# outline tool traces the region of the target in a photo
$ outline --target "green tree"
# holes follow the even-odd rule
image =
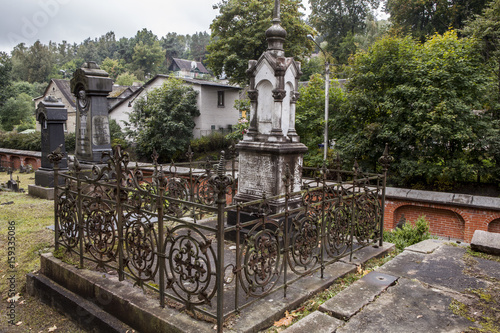
[[[466,21],[474,16],[474,14],[479,14],[490,0],[388,0],[385,9],[390,16],[390,21],[396,29],[400,30],[404,33],[410,33],[422,42],[429,36],[435,33],[442,34],[451,28],[456,29],[460,29],[464,27]]]
[[[113,80],[116,80],[119,75],[125,72],[125,67],[121,61],[114,59],[107,58],[103,60],[104,61],[100,64],[100,68],[106,71]]]
[[[197,32],[191,36],[190,44],[189,46],[191,57],[190,59],[201,62],[205,62],[204,61],[207,55],[207,46],[210,41],[210,35],[206,32]]]
[[[192,137],[192,133],[195,123],[193,118],[200,115],[197,105],[197,92],[190,86],[184,84],[182,80],[171,78],[166,81],[162,87],[149,91],[145,97],[138,100],[134,105],[134,110],[130,113],[129,122],[126,126],[126,131],[128,136],[136,145],[136,151],[139,157],[144,158],[149,158],[155,149],[160,156],[159,160],[163,162],[170,161],[176,154],[186,150]]]
[[[494,108],[496,112],[495,119],[500,118],[500,55],[500,0],[493,0],[488,6],[481,15],[477,15],[467,26],[464,30],[466,34],[477,38],[480,42],[482,53],[485,59],[492,67],[496,72],[498,88],[497,94],[497,104]]]
[[[22,43],[16,46],[12,52],[12,79],[19,81],[26,81],[31,83],[36,82],[45,82],[49,80],[48,76],[51,72],[53,64],[52,57],[48,47],[37,40],[33,45],[28,48]]]
[[[387,37],[376,42],[368,51],[357,54],[352,64],[353,74],[348,84],[349,92],[342,112],[338,113],[334,131],[338,146],[347,157],[360,159],[364,169],[376,170],[377,160],[384,148],[384,144],[388,143],[395,158],[392,170],[394,180],[401,184],[410,185],[417,183],[434,183],[438,181],[471,181],[482,168],[477,162],[480,153],[475,143],[482,141],[486,132],[492,125],[489,119],[476,112],[489,106],[492,81],[478,52],[476,40],[465,38],[459,39],[454,31],[436,35],[422,45],[410,38]],[[485,155],[481,158],[494,163],[494,159]]]
[[[120,74],[117,78],[115,82],[115,84],[123,86],[132,86],[134,82],[142,82],[133,74],[131,74],[127,72]]]
[[[7,93],[6,93],[11,83],[11,77],[12,63],[10,57],[4,52],[0,52],[0,109],[9,97]]]
[[[378,7],[380,0],[310,0],[311,8],[310,22],[320,33],[323,39],[328,42],[328,51],[341,63],[346,63],[349,56],[355,52],[356,47],[353,39],[356,34],[363,32],[366,26],[366,19],[372,10]]]
[[[267,48],[265,32],[271,25],[272,14],[274,6],[274,0],[223,0],[213,8],[219,9],[219,15],[215,18],[210,27],[212,32],[210,43],[207,47],[209,53],[207,57],[208,67],[218,76],[225,72],[232,82],[243,84],[247,82],[246,70],[248,66],[248,61],[252,59],[258,59]],[[303,8],[300,0],[282,0],[281,5],[281,24],[288,34],[284,47],[286,56],[293,56],[297,60],[302,60],[305,55],[309,55],[313,48],[313,43],[307,39],[307,35],[315,32],[300,18],[304,15],[298,10]]]
[[[159,67],[162,63],[164,59],[164,52],[161,47],[159,41],[156,40],[152,45],[145,44],[141,41],[134,46],[133,61],[134,67],[142,72],[143,74],[142,78],[154,76],[158,71]]]
[[[172,58],[181,58],[184,53],[186,48],[185,41],[185,37],[176,33],[168,33],[166,36],[162,37],[160,42],[162,47],[165,51],[165,61],[164,66],[165,72],[172,62]]]
[[[34,118],[34,105],[30,96],[24,93],[22,93],[15,98],[11,96],[0,109],[0,124],[3,130],[8,131],[12,131],[16,126],[26,122],[31,123],[32,119],[29,118]]]

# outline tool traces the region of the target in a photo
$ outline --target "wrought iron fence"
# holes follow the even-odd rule
[[[55,213],[55,245],[78,255],[81,268],[86,262],[95,263],[97,269],[116,270],[120,280],[130,278],[138,286],[147,287],[159,293],[161,306],[165,306],[166,299],[182,304],[188,310],[200,312],[217,321],[218,332],[222,332],[223,321],[229,315],[239,311],[260,298],[281,288],[285,296],[290,283],[315,270],[321,270],[322,278],[325,266],[369,244],[382,244],[385,177],[390,157],[385,153],[381,160],[385,171],[381,174],[364,174],[357,167],[352,171],[322,168],[311,171],[317,177],[304,179],[303,191],[291,192],[292,175],[287,169],[283,180],[286,190],[285,195],[260,199],[252,202],[238,203],[233,200],[236,190],[234,154],[230,156],[232,163],[226,162],[223,153],[219,162],[208,162],[198,165],[192,162],[192,153],[187,153],[190,161],[187,165],[171,165],[165,169],[156,163],[157,156],[153,156],[154,165],[131,168],[128,154],[117,147],[104,165],[94,165],[91,170],[83,168],[76,158],[69,173],[59,173],[58,162],[63,156],[54,152],[50,157],[54,164],[55,179],[65,178],[64,186],[56,186]],[[281,202],[282,209],[271,213],[270,202]],[[234,235],[234,243],[228,242],[229,235]]]

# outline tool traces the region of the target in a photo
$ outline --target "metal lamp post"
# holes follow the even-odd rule
[[[328,143],[328,128],[329,108],[329,82],[330,84],[329,77],[330,72],[329,70],[330,64],[328,60],[327,54],[321,47],[314,39],[312,35],[309,34],[307,37],[314,42],[317,47],[321,50],[324,55],[325,59],[325,118],[324,141],[324,160],[327,161]]]

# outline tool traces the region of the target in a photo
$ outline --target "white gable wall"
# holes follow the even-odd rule
[[[193,88],[199,92],[198,101],[198,105],[200,112],[200,116],[195,119],[195,127],[193,131],[194,138],[198,138],[205,135],[208,135],[212,129],[214,125],[216,131],[220,128],[228,129],[228,125],[236,125],[239,118],[239,111],[233,107],[235,102],[239,97],[239,91],[236,89],[230,89],[222,87],[206,86],[193,85]],[[224,107],[218,106],[218,91],[224,91]]]
[[[235,125],[239,118],[239,111],[233,108],[234,103],[239,97],[239,90],[206,85],[191,84],[194,90],[198,92],[198,98],[197,105],[200,112],[200,116],[195,118],[195,126],[193,133],[194,138],[198,138],[204,135],[208,135],[211,131],[214,124],[216,131],[221,127],[226,129],[230,125]],[[129,114],[133,109],[134,102],[146,95],[146,92],[156,88],[161,87],[167,77],[157,77],[157,79],[150,83],[147,88],[115,108],[109,115],[110,119],[115,119],[122,128],[124,127],[124,121],[128,121]],[[218,91],[224,91],[224,107],[218,107]],[[129,101],[132,101],[130,108]]]

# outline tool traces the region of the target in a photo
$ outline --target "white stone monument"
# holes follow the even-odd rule
[[[250,117],[250,125],[247,133],[241,141],[236,146],[239,152],[239,162],[238,193],[234,199],[239,202],[246,202],[261,199],[264,193],[268,197],[285,194],[285,186],[283,179],[287,164],[294,178],[291,192],[300,190],[302,180],[301,176],[302,172],[303,155],[307,150],[306,146],[300,143],[300,139],[295,130],[295,105],[299,96],[298,89],[298,80],[301,75],[300,64],[291,57],[285,57],[283,46],[287,34],[285,30],[280,24],[280,2],[276,0],[274,12],[273,24],[266,32],[268,48],[258,60],[250,60],[247,72],[250,79],[250,85],[248,93],[251,102]],[[276,213],[284,210],[284,199],[270,202],[272,212]]]

